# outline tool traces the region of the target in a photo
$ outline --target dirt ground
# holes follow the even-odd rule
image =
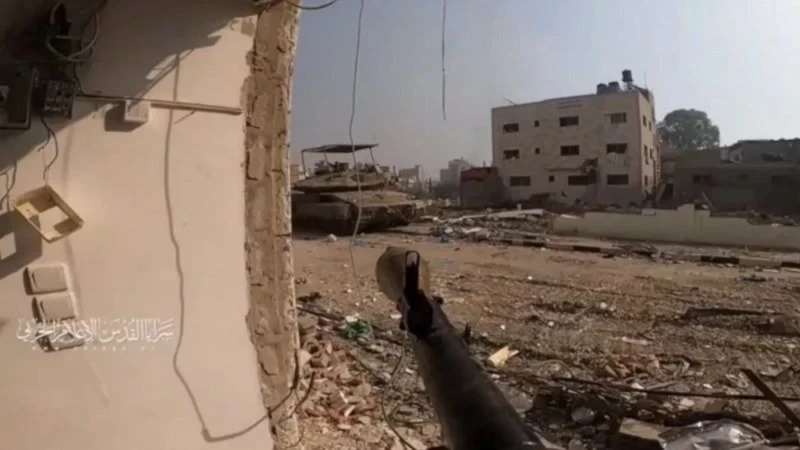
[[[300,413],[305,448],[403,448],[386,420],[417,449],[442,443],[409,354],[392,377],[404,338],[398,330],[393,305],[376,289],[374,262],[387,245],[414,247],[430,262],[436,293],[445,299],[444,309],[458,328],[469,322],[477,339],[471,346],[476,357],[485,361],[488,355],[506,345],[519,352],[493,374],[521,412],[529,410],[538,388],[534,379],[568,377],[632,387],[729,394],[757,394],[739,369],[752,368],[783,396],[800,396],[800,342],[772,319],[778,315],[800,315],[800,272],[788,270],[761,270],[670,261],[655,261],[640,257],[618,257],[454,241],[445,244],[432,237],[389,234],[361,235],[353,244],[352,262],[348,238],[331,242],[323,237],[294,237],[294,257],[298,302],[305,328],[303,341],[310,357],[311,380],[306,379]],[[350,322],[360,318],[373,326],[373,337],[351,340],[341,337],[347,315]],[[698,309],[686,316],[689,308],[735,308],[755,311],[749,315],[700,317]],[[768,403],[736,401],[732,407],[764,416],[777,414]],[[700,408],[701,400],[678,397],[665,401],[674,409]],[[564,441],[556,426],[548,430]],[[355,282],[353,264],[360,284]]]

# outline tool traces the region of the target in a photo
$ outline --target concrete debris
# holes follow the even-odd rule
[[[488,359],[489,363],[494,367],[500,367],[504,365],[507,360],[519,353],[517,350],[511,350],[508,345],[493,353]]]
[[[638,339],[625,336],[624,336],[620,338],[620,341],[630,344],[638,345],[641,346],[645,346],[650,345],[651,342],[647,340],[643,339]]]
[[[470,351],[532,428],[547,431],[562,448],[611,449],[662,448],[658,437],[665,431],[698,422],[712,423],[722,418],[750,424],[771,440],[790,437],[791,425],[771,403],[760,401],[757,389],[739,370],[749,366],[780,393],[786,404],[797,409],[800,366],[797,359],[800,309],[795,301],[800,291],[797,274],[767,262],[786,255],[764,258],[748,250],[748,267],[732,259],[729,251],[703,249],[708,253],[719,251],[719,259],[703,258],[689,252],[680,257],[688,263],[679,268],[664,266],[677,263],[663,255],[680,253],[660,244],[658,248],[614,245],[616,259],[601,259],[602,251],[586,254],[584,241],[554,238],[545,231],[529,231],[548,216],[495,220],[490,213],[452,222],[445,216],[428,219],[450,245],[442,245],[429,237],[393,234],[369,235],[361,238],[371,249],[406,241],[435,258],[438,269],[432,283],[433,293],[442,296],[458,330],[471,325]],[[322,436],[333,444],[312,445],[305,448],[392,448],[398,441],[386,420],[406,439],[427,448],[442,444],[439,429],[407,345],[407,339],[398,328],[399,314],[380,294],[376,303],[346,294],[354,280],[340,274],[352,264],[345,245],[327,245],[323,239],[309,240],[297,252],[307,283],[298,285],[300,382],[297,389],[298,411],[306,436]],[[545,253],[491,240],[498,236],[522,236],[535,233],[553,251]],[[764,277],[773,269],[781,272],[766,281],[734,281],[735,273]],[[358,292],[377,293],[374,279],[362,272]],[[366,250],[354,256],[356,267],[364,267],[375,251]],[[491,245],[477,243],[488,231]],[[650,256],[628,256],[640,251]]]
[[[574,422],[580,425],[588,425],[594,422],[596,416],[596,412],[588,408],[584,407],[579,407],[572,410],[571,417]]]
[[[644,450],[651,449],[655,450],[662,448],[659,442],[659,437],[666,429],[665,427],[629,418],[624,418],[615,437],[613,448],[621,448],[640,449]]]
[[[750,274],[745,276],[743,276],[739,278],[743,281],[756,283],[760,283],[765,282],[770,280],[768,278],[761,275],[755,274]]]

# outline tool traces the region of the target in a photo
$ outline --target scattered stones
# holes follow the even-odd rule
[[[316,331],[317,321],[315,317],[311,316],[299,316],[297,322],[298,326],[298,330],[301,336],[312,334]]]
[[[571,416],[572,420],[576,423],[582,425],[587,425],[591,424],[595,420],[596,415],[595,411],[585,407],[578,407],[572,410]]]
[[[365,399],[371,395],[372,389],[371,385],[366,383],[362,383],[355,387],[352,392],[354,395]]]

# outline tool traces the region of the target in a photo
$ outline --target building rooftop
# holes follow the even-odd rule
[[[523,103],[518,103],[510,105],[505,105],[494,107],[491,110],[496,110],[512,108],[544,103],[574,101],[601,96],[637,93],[644,95],[648,99],[651,91],[643,88],[636,87],[631,90],[624,90],[610,92],[585,94],[570,96],[552,98]]]
[[[781,139],[779,140],[741,140],[730,146],[705,150],[677,150],[677,154],[674,158],[679,166],[712,166],[741,164],[754,165],[785,163],[796,164],[800,163],[800,139]],[[741,153],[741,158],[737,160],[731,156],[736,153]]]

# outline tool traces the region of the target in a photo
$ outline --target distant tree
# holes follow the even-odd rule
[[[706,112],[693,109],[677,109],[667,114],[657,127],[658,135],[662,144],[681,150],[700,150],[718,147],[720,142],[720,132],[718,127],[711,121]]]

